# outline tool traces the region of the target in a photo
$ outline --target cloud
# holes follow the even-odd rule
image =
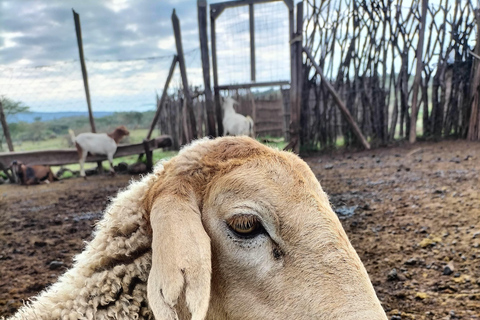
[[[196,0],[180,0],[155,1],[147,0],[73,0],[69,1],[53,0],[0,0],[0,86],[3,94],[25,103],[35,110],[83,110],[85,106],[84,92],[80,69],[72,8],[80,14],[84,52],[86,58],[92,99],[94,110],[130,110],[141,107],[155,108],[155,91],[161,93],[173,56],[176,52],[171,20],[174,7],[181,23],[182,39],[189,83],[193,86],[202,86],[203,78],[200,59]],[[219,48],[219,64],[223,83],[249,82],[249,34],[228,34],[224,32],[237,32],[236,28],[224,29],[220,26],[217,33],[226,39]],[[270,80],[277,65],[271,63],[276,56],[277,49],[269,45],[264,51],[257,53],[257,70],[258,79]],[[229,15],[233,24],[240,17],[248,31],[248,16],[244,12],[241,16]],[[181,83],[177,66],[170,88],[176,88]],[[260,31],[261,25],[257,35],[268,38],[271,30]],[[263,16],[262,11],[270,12],[257,6],[259,16]],[[226,9],[220,18],[229,17]],[[288,74],[289,64],[281,74]],[[262,70],[262,66],[268,66],[268,71]],[[207,1],[212,4],[223,0]],[[259,42],[257,50],[263,50]],[[160,56],[165,58],[147,59]],[[39,68],[34,66],[52,66]]]
[[[172,5],[161,1],[140,0],[135,2],[124,0],[96,1],[59,1],[55,0],[47,1],[30,0],[18,1],[8,1],[0,0],[1,5],[0,18],[1,23],[0,28],[0,65],[10,64],[18,60],[27,58],[38,64],[46,64],[79,58],[72,12],[72,7],[80,15],[85,56],[91,59],[124,59],[173,53],[172,48],[167,50],[158,48],[157,43],[163,39],[169,39],[172,34],[170,19]],[[16,49],[4,51],[13,47]]]
[[[127,0],[109,0],[111,1],[107,1],[107,2],[105,5],[107,8],[117,13],[126,9],[130,6]]]

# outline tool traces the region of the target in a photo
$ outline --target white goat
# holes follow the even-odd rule
[[[253,119],[249,116],[244,116],[235,112],[233,105],[239,103],[230,97],[226,97],[222,105],[223,115],[223,121],[224,135],[247,135],[253,138],[254,134],[253,130],[254,124]]]
[[[113,156],[116,151],[118,142],[125,136],[129,135],[129,131],[123,125],[118,127],[112,133],[82,133],[75,137],[73,130],[68,130],[71,137],[72,143],[76,146],[79,157],[80,171],[80,176],[85,177],[84,164],[86,160],[88,153],[102,155],[106,155],[108,159],[110,167],[110,172],[114,174],[113,163]]]
[[[16,313],[12,319],[221,319],[329,319],[370,320],[387,319],[363,265],[347,237],[325,194],[308,165],[292,153],[273,150],[247,137],[224,137],[213,140],[198,140],[169,161],[156,166],[155,171],[119,194],[106,211],[103,219],[97,226],[94,237],[83,253],[76,257],[74,266],[53,285]]]

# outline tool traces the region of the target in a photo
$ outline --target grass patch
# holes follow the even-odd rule
[[[60,136],[62,137],[58,137],[46,140],[38,141],[26,141],[14,143],[14,147],[15,151],[24,151],[47,150],[54,150],[58,149],[73,148],[69,144],[70,137],[64,136]]]
[[[170,158],[176,155],[179,151],[164,151],[161,149],[156,149],[158,150],[153,150],[152,155],[154,164],[163,159]],[[138,162],[138,155],[131,155],[129,156],[114,158],[113,162],[114,166],[118,165],[119,163],[124,162],[129,165]],[[66,168],[73,171],[80,171],[80,164],[69,164],[71,165],[57,166],[53,166],[51,167],[54,173],[55,173],[62,168]],[[84,170],[93,169],[97,167],[97,163],[85,163]],[[102,165],[105,171],[109,171],[109,166],[108,161],[102,161]],[[65,178],[73,176],[70,172],[66,171],[62,176],[62,178]],[[141,162],[146,162],[146,158],[144,155]]]
[[[257,137],[256,140],[270,147],[275,148],[281,150],[289,143],[287,141],[286,143],[283,137],[281,137],[281,138],[269,136],[264,136],[260,137]]]
[[[31,141],[15,142],[14,145],[15,151],[24,151],[47,150],[52,150],[73,148],[69,135],[62,135],[47,140],[37,141]],[[130,135],[124,138],[121,142],[123,144],[132,144],[141,143],[148,133],[148,129],[137,129],[133,130],[130,130]]]

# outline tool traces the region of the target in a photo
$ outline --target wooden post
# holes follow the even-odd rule
[[[411,112],[411,116],[409,136],[409,143],[416,143],[416,127],[418,111],[418,107],[417,104],[419,87],[423,68],[423,51],[425,30],[426,18],[427,12],[428,0],[422,0],[422,10],[420,24],[418,46],[417,45],[416,56],[417,61],[416,68],[416,74],[414,79],[413,88],[413,94]]]
[[[296,52],[295,57],[296,55],[296,73],[297,71],[296,79],[297,83],[296,100],[296,119],[298,127],[297,133],[298,143],[294,149],[299,155],[300,151],[301,141],[300,134],[301,128],[300,124],[301,114],[301,102],[302,98],[303,78],[303,56],[302,52],[303,42],[303,2],[297,3],[296,30],[296,35],[297,39],[295,48]]]
[[[480,9],[477,9],[474,11],[475,15],[477,32],[476,35],[475,53],[470,52],[475,58],[472,64],[472,77],[471,75],[472,80],[470,86],[470,91],[471,111],[470,115],[468,131],[467,135],[467,139],[472,141],[479,140],[480,136],[480,113],[479,111],[480,97],[480,42]]]
[[[11,138],[8,125],[6,119],[1,99],[0,101],[0,120],[3,130],[5,138],[6,139],[9,151],[13,153],[14,149]]]
[[[198,0],[197,3],[198,17],[199,35],[201,54],[203,74],[204,82],[205,104],[207,116],[207,134],[212,137],[217,136],[216,132],[215,121],[215,116],[214,103],[211,89],[210,70],[210,66],[208,48],[207,23],[207,15],[206,10],[207,4],[206,0]]]
[[[217,121],[217,128],[218,136],[223,136],[223,124],[222,120],[223,120],[221,107],[220,100],[220,93],[218,87],[218,73],[217,64],[216,47],[215,24],[215,16],[210,9],[210,17],[211,21],[210,25],[211,27],[211,39],[212,61],[213,69],[214,85],[214,89],[215,109]]]
[[[256,121],[256,112],[257,114],[255,99],[249,87],[248,90],[248,94],[250,98],[252,106],[252,117],[251,115],[254,124],[252,129],[253,133],[253,136],[255,139],[256,135],[256,129],[255,125]]]
[[[184,95],[185,95],[187,111],[189,113],[190,121],[190,125],[192,132],[192,138],[195,139],[197,138],[197,132],[194,113],[193,108],[193,101],[190,94],[187,77],[186,70],[185,62],[181,37],[180,23],[174,9],[171,17],[173,26],[178,58],[181,73]]]
[[[316,63],[314,58],[307,48],[304,47],[303,50],[312,64],[315,68],[317,72],[320,76],[323,83],[334,99],[336,103],[346,120],[352,128],[356,136],[363,145],[365,149],[370,149],[370,145],[365,138],[349,111],[340,97],[328,80],[326,79],[320,66]]]
[[[83,44],[81,30],[80,18],[78,14],[72,9],[75,25],[79,55],[81,66],[82,74],[87,103],[89,115],[89,120],[91,127],[91,131],[96,134],[96,129],[94,121],[93,113],[92,112],[90,95],[89,91],[88,78],[84,56],[83,49]],[[98,173],[103,173],[103,169],[102,162],[98,161],[97,163]]]
[[[300,122],[302,79],[302,51],[301,53],[302,43],[303,17],[303,3],[301,2],[297,4],[297,32],[294,31],[294,17],[293,8],[289,12],[290,25],[291,75],[290,98],[291,109],[290,134],[290,142],[284,149],[292,149],[297,155],[300,151]]]
[[[81,31],[80,18],[78,14],[72,9],[75,25],[77,40],[78,47],[80,60],[85,92],[86,96],[87,103],[91,128],[91,132],[95,133],[96,131],[94,120],[92,112],[90,94],[89,92],[88,77],[84,58],[83,47],[82,36]]]
[[[250,39],[250,52],[251,74],[251,81],[254,82],[256,81],[255,52],[255,36],[254,27],[255,29],[254,20],[254,4],[250,2],[249,7],[249,17]]]
[[[159,101],[157,98],[157,109],[146,138],[146,140],[149,140],[153,131],[155,127],[161,112],[161,110],[167,96],[167,92],[176,64],[179,58],[175,55],[172,62],[167,79],[165,83],[161,98]]]
[[[149,141],[148,139],[144,139],[143,142],[144,151],[146,155],[146,162],[147,172],[149,172],[152,170],[153,166],[152,153],[152,149],[151,151],[149,145]]]
[[[248,94],[250,98],[252,106],[252,116],[251,116],[254,122],[256,121],[256,106],[255,99],[249,87],[248,90]]]

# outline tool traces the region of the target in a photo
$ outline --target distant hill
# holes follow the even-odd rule
[[[69,117],[88,117],[88,112],[29,112],[27,113],[21,113],[7,116],[7,122],[12,123],[21,122],[25,122],[30,123],[34,122],[36,118],[40,118],[40,121],[49,121],[62,118]],[[113,114],[115,112],[93,112],[94,117],[97,118],[108,116]]]

